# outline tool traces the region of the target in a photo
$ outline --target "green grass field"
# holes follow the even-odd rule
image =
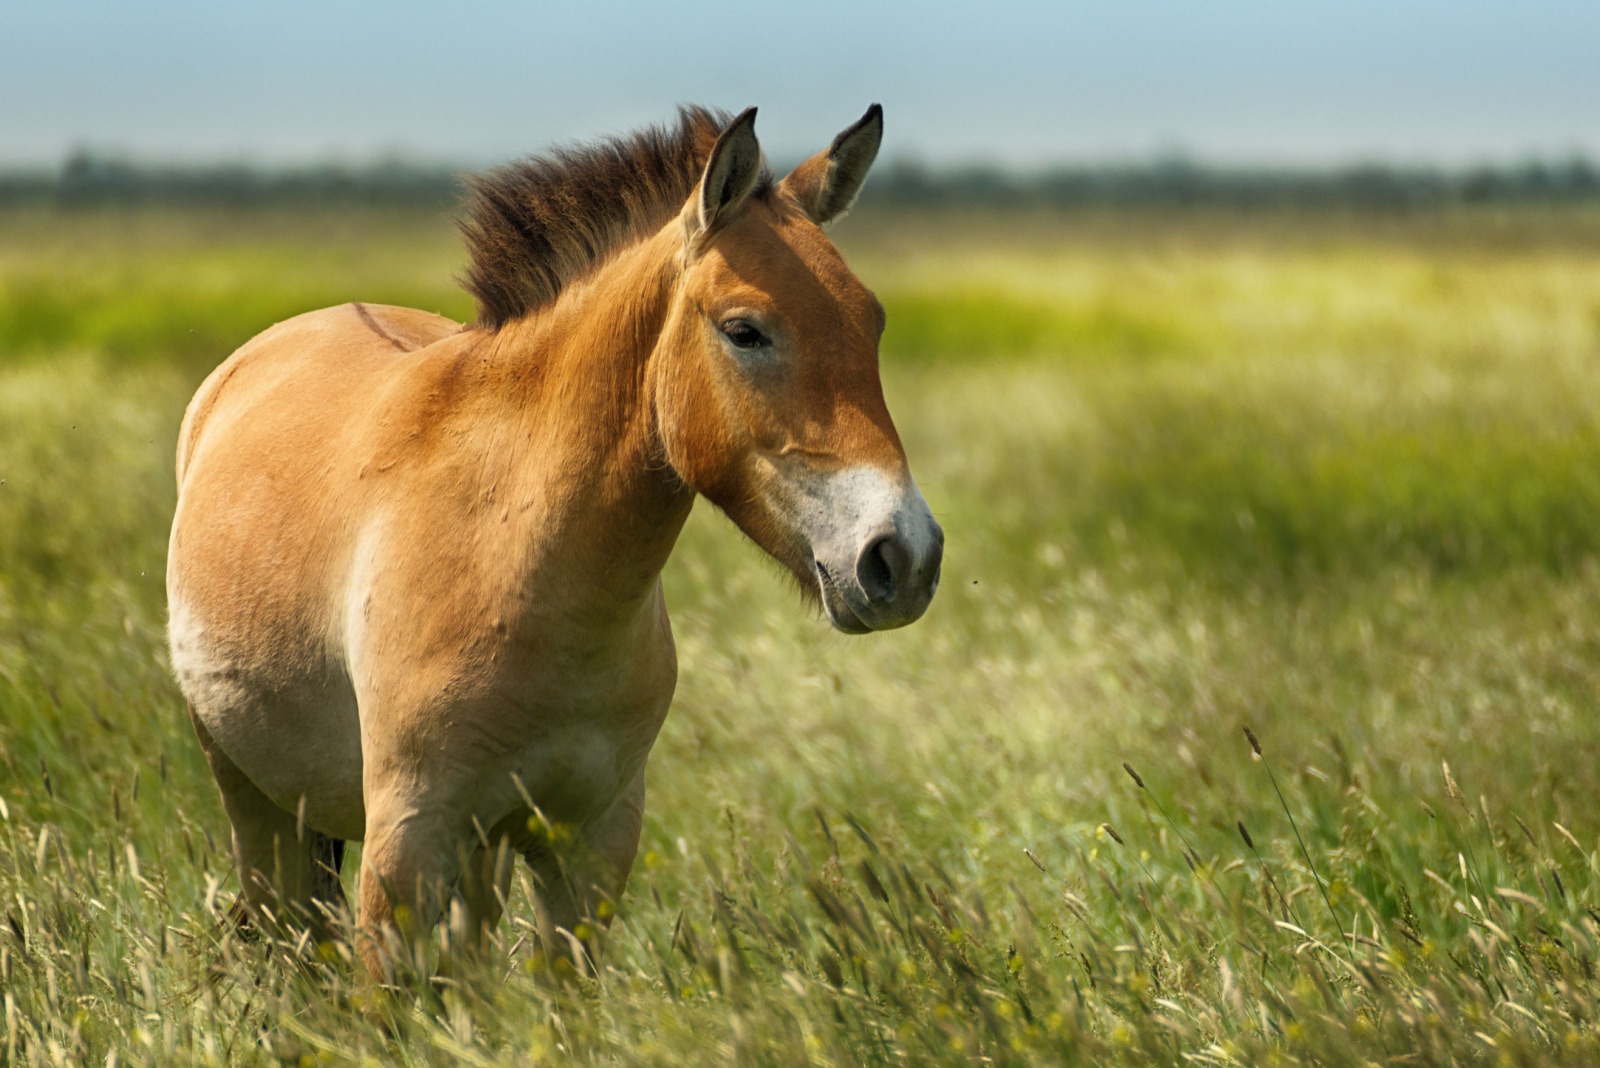
[[[307,974],[283,953],[224,935],[234,885],[224,816],[165,663],[163,567],[177,421],[208,366],[272,320],[346,298],[408,303],[464,317],[457,246],[446,220],[382,211],[150,211],[0,213],[0,1064],[1527,1064],[1600,1062],[1600,213],[1480,210],[1404,217],[1138,213],[852,217],[836,236],[889,309],[884,382],[913,466],[949,537],[943,588],[924,622],[865,640],[834,635],[714,510],[699,507],[666,575],[683,664],[678,697],[650,766],[650,805],[639,862],[596,980],[555,981],[534,967],[524,883],[494,961],[479,973],[378,1001],[344,960]]]

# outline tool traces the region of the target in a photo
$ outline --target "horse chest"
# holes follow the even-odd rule
[[[614,661],[589,662],[581,665],[554,663],[529,665],[525,673],[513,672],[502,684],[507,700],[503,721],[495,726],[506,732],[508,771],[547,813],[580,821],[587,813],[609,804],[634,778],[647,758],[670,704],[675,676],[675,659],[670,646],[636,649]]]
[[[455,653],[420,663],[387,662],[393,677],[368,677],[362,704],[367,791],[398,789],[397,802],[419,811],[467,810],[488,826],[532,800],[550,818],[580,824],[602,813],[637,779],[666,714],[676,681],[676,656],[660,603],[601,639],[568,626],[523,619],[505,627],[496,626]]]

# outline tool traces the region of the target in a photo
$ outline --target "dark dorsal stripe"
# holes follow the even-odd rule
[[[352,306],[361,320],[373,333],[386,340],[398,351],[403,353],[413,351],[415,347],[408,345],[388,332],[373,316],[365,305],[360,302],[352,302]]]

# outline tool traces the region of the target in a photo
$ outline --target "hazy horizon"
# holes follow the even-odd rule
[[[443,14],[415,0],[225,8],[189,0],[152,0],[135,10],[87,0],[65,0],[8,11],[0,54],[0,167],[56,168],[75,149],[152,164],[359,165],[386,158],[464,168],[670,118],[677,102],[762,107],[758,129],[772,158],[792,160],[818,148],[877,99],[887,110],[885,157],[944,167],[985,163],[1014,168],[1180,158],[1216,165],[1314,167],[1372,162],[1449,166],[1600,156],[1599,5],[1564,2],[1505,4],[1419,0],[1402,8],[1374,2],[1275,4],[1262,0],[1224,0],[1201,8],[1171,0],[1063,5],[1024,0],[990,4],[980,13],[940,0],[906,13],[823,1],[801,21],[781,9],[722,1],[667,11],[623,0],[544,11],[478,0]]]

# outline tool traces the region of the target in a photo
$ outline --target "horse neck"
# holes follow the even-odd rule
[[[657,235],[624,250],[589,277],[567,289],[552,306],[502,329],[492,342],[492,363],[501,370],[495,390],[514,408],[511,423],[522,446],[510,450],[508,477],[514,496],[540,503],[521,514],[529,530],[513,532],[529,544],[560,542],[558,567],[599,601],[626,604],[647,599],[687,517],[694,495],[663,460],[655,419],[653,362],[678,283],[680,239],[670,226]]]

